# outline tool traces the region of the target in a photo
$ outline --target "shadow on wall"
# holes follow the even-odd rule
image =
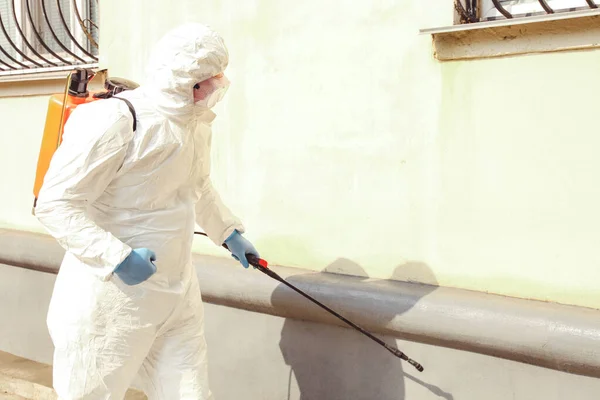
[[[286,364],[290,366],[287,395],[287,400],[350,400],[405,400],[405,377],[429,390],[435,398],[453,400],[453,396],[436,387],[403,372],[403,362],[372,341],[353,329],[337,327],[332,325],[308,322],[287,318],[281,332],[280,348]],[[339,259],[319,273],[342,273],[354,276],[347,278],[357,283],[369,278],[361,266],[349,260]],[[410,275],[418,273],[421,279],[431,283],[438,284],[427,264],[411,263],[397,267],[392,278],[396,279],[407,275],[403,269],[408,267],[411,271]],[[407,311],[415,305],[419,298],[411,302],[399,301],[397,310],[382,310],[376,319],[384,324]],[[280,284],[272,294],[272,304],[276,307],[289,306],[290,289]],[[287,278],[290,283],[301,285],[309,276],[314,279],[315,273]],[[435,286],[422,285],[422,297],[435,290]],[[387,343],[396,346],[394,338],[379,336]],[[299,297],[298,302],[309,301]]]

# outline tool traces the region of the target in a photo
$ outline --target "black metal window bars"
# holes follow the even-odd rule
[[[552,9],[546,0],[537,0],[545,12],[539,13],[530,13],[515,15],[512,14],[502,5],[508,1],[496,0],[491,0],[494,6],[503,17],[492,17],[482,18],[479,14],[479,10],[483,1],[484,0],[454,0],[455,9],[458,14],[461,23],[468,23],[479,22],[485,20],[510,19],[517,17],[524,17],[542,14],[553,14],[557,12],[565,12],[586,9],[597,9],[600,4],[597,4],[595,0],[585,0],[587,7],[575,7],[566,9],[556,10]]]
[[[67,66],[92,64],[98,62],[97,23],[97,12],[90,12],[98,7],[98,0],[71,0],[36,0],[0,0],[0,75],[14,75],[20,73],[29,73],[41,71],[50,71]],[[86,7],[83,18],[79,8],[83,3]]]

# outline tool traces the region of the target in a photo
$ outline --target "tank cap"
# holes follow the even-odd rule
[[[76,68],[71,74],[70,85],[69,84],[68,94],[72,96],[86,98],[89,94],[87,88],[89,81],[93,78],[95,74],[92,70],[80,68]]]

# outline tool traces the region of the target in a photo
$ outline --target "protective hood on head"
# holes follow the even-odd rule
[[[224,71],[228,63],[228,52],[222,38],[208,27],[201,24],[193,23],[181,26],[167,33],[157,44],[151,56],[147,72],[147,82],[144,86],[145,91],[160,112],[173,119],[184,122],[194,116],[193,86]]]

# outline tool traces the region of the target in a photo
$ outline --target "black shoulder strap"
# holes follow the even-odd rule
[[[127,105],[133,117],[133,130],[135,133],[137,126],[137,118],[135,110],[133,106],[130,101],[124,98],[118,97],[111,97],[117,99],[124,101]]]

